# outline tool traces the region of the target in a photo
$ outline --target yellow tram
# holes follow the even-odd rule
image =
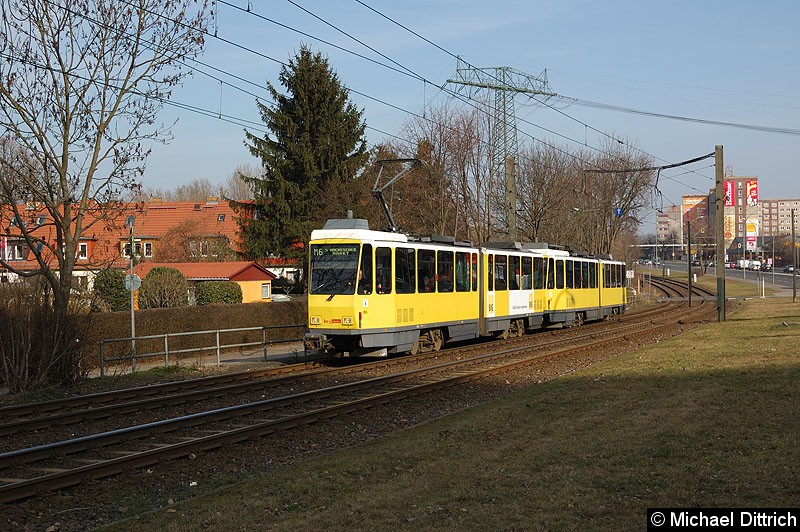
[[[562,249],[554,249],[541,244],[489,243],[479,246],[445,237],[414,238],[400,233],[370,230],[365,219],[328,220],[324,228],[311,233],[310,250],[307,342],[334,353],[356,356],[439,350],[445,343],[492,335],[501,337],[520,336],[528,330],[560,323],[570,325],[603,318],[625,311],[625,265],[617,261],[575,256]]]

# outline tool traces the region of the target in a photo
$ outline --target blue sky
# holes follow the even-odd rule
[[[661,114],[774,128],[800,129],[800,35],[795,27],[800,19],[800,3],[789,1],[598,1],[580,0],[541,1],[409,0],[402,1],[362,0],[366,4],[477,67],[509,66],[536,76],[546,68],[551,88],[561,96]],[[455,58],[352,0],[256,0],[246,1],[230,0],[242,10],[219,4],[216,34],[227,42],[209,37],[202,61],[223,72],[212,72],[226,84],[198,72],[174,92],[173,101],[207,110],[213,117],[165,106],[162,117],[165,123],[178,119],[170,145],[155,145],[144,178],[144,188],[173,188],[199,178],[223,183],[239,164],[258,165],[244,146],[244,119],[254,131],[263,130],[255,102],[256,95],[269,100],[264,87],[268,80],[278,87],[279,61],[287,62],[304,43],[325,54],[345,85],[359,93],[350,97],[363,111],[368,127],[398,135],[404,122],[428,104],[442,104],[450,97],[437,88],[456,72]],[[724,146],[725,163],[738,176],[759,176],[761,198],[800,198],[797,158],[800,136],[674,120],[554,102],[567,117],[547,107],[533,107],[517,98],[517,117],[579,142],[574,143],[527,123],[520,124],[520,143],[542,141],[577,149],[584,141],[590,148],[601,146],[603,137],[580,123],[624,139],[656,158],[657,164],[669,164],[712,152],[718,143]],[[713,184],[714,170],[710,160],[692,166],[693,174],[681,168],[663,172],[660,186],[667,202],[678,203],[682,194],[705,193]],[[337,27],[431,82],[426,84],[316,40],[316,37],[384,63],[388,61],[330,26]],[[367,139],[374,145],[386,137],[370,128]],[[218,115],[237,117],[234,125],[219,119]],[[275,22],[303,31],[308,37],[279,26]],[[297,6],[330,23],[326,24]]]

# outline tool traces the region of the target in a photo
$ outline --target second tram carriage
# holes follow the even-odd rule
[[[439,350],[447,342],[490,336],[521,336],[528,330],[560,323],[570,325],[602,319],[626,310],[625,265],[620,261],[577,255],[542,244],[490,243],[479,246],[444,237],[413,238],[403,234],[370,230],[365,219],[328,220],[324,228],[311,232],[310,253],[307,341],[332,352],[354,356]]]

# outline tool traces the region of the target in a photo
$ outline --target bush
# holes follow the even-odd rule
[[[188,298],[189,284],[183,275],[176,268],[160,267],[154,267],[145,277],[142,281],[142,285],[139,291],[139,308],[170,308],[188,306]]]
[[[206,305],[215,303],[228,304],[237,304],[242,303],[242,293],[240,285],[234,282],[228,281],[209,281],[198,284],[196,288],[197,305]]]
[[[98,273],[94,280],[94,292],[97,299],[105,305],[101,306],[106,308],[111,311],[116,311],[129,310],[130,304],[130,292],[125,288],[124,284],[125,274],[119,269],[108,268]],[[103,310],[100,305],[93,305],[93,311]]]
[[[13,393],[31,390],[46,384],[70,385],[81,377],[80,358],[81,339],[85,337],[90,315],[73,305],[65,311],[59,311],[53,307],[49,287],[38,278],[31,281],[0,284],[0,384]]]

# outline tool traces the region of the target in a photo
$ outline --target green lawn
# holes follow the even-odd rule
[[[645,510],[649,507],[800,507],[800,465],[797,460],[800,418],[797,414],[800,376],[800,306],[784,298],[744,301],[725,323],[711,323],[678,337],[599,365],[520,391],[502,400],[465,411],[337,454],[301,464],[190,502],[120,525],[124,529],[194,530],[454,530],[641,530],[646,527]]]

